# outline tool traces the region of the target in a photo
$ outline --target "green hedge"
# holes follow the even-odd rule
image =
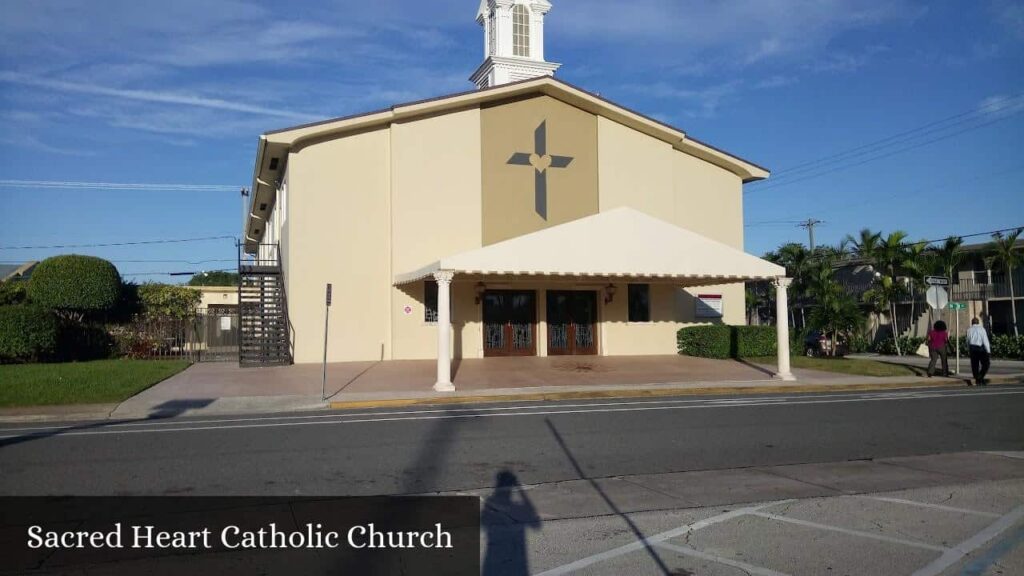
[[[901,336],[899,340],[900,350],[904,355],[912,355],[925,341],[925,337],[919,337]],[[896,355],[897,352],[894,340],[890,337],[880,341],[875,344],[875,352],[879,354],[888,355]]]
[[[106,312],[114,307],[121,295],[121,279],[115,267],[109,262],[97,257],[77,255],[65,255],[48,258],[36,266],[32,273],[28,289],[29,300],[38,305],[53,310],[85,314]]]
[[[0,362],[20,362],[44,360],[53,357],[57,350],[60,332],[57,319],[51,312],[33,305],[0,306]]]
[[[682,328],[677,333],[677,346],[679,354],[699,357],[724,359],[731,358],[775,356],[777,352],[775,326],[742,326],[708,325]]]

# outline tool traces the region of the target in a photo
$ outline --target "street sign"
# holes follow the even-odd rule
[[[950,282],[948,277],[940,276],[925,276],[925,284],[929,286],[948,286]]]
[[[948,295],[944,287],[938,286],[930,286],[926,293],[926,300],[931,308],[941,310],[946,308],[948,304]]]
[[[333,284],[329,283],[326,286],[326,304],[328,307],[331,306],[332,300],[332,285]]]
[[[952,310],[963,310],[967,308],[966,303],[960,302],[950,302],[948,307]]]

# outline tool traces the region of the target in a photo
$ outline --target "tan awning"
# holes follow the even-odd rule
[[[661,278],[669,279],[687,286],[707,285],[750,280],[763,280],[786,276],[785,269],[735,248],[629,208],[622,207],[442,259],[419,269],[396,275],[393,282],[398,285],[421,280],[442,269],[462,274],[482,275]]]

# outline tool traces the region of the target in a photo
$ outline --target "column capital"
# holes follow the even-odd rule
[[[775,287],[780,288],[788,288],[792,284],[793,280],[792,278],[784,277],[776,277],[772,282]]]
[[[451,283],[454,277],[455,273],[454,271],[445,270],[441,270],[436,272],[432,275],[435,281],[439,284],[447,284]]]

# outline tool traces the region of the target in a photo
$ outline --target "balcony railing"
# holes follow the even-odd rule
[[[1006,281],[1007,275],[1003,272],[993,272],[991,277],[992,283],[978,282],[969,278],[954,279],[954,283],[947,287],[951,301],[980,301],[1011,297],[1010,284]],[[867,291],[873,287],[873,282],[855,281],[845,281],[840,283],[846,293],[858,299]],[[1024,270],[1014,270],[1013,279],[1014,297],[1019,298],[1024,298]],[[914,301],[923,302],[925,298],[924,289],[915,289]],[[973,276],[988,279],[987,273],[981,271]],[[912,300],[907,292],[900,301],[908,303]]]

